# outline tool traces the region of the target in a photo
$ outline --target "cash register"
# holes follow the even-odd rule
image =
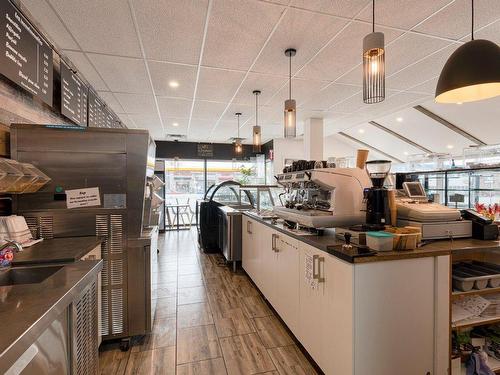
[[[462,220],[461,213],[458,209],[451,208],[434,202],[430,202],[421,183],[417,181],[403,182],[403,189],[398,191],[396,198],[397,214],[397,225],[419,227],[422,232],[422,239],[464,238],[472,236],[472,224],[470,220]]]

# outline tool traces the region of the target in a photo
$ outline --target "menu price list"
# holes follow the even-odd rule
[[[32,94],[36,96],[52,107],[53,91],[53,68],[52,49],[44,40],[38,32],[30,25],[28,21],[12,4],[9,0],[0,0],[0,26],[2,30],[1,37],[0,68],[0,72],[5,76]]]
[[[63,62],[61,65],[61,113],[76,123],[81,126],[87,126],[87,110],[88,88],[83,81],[79,79],[77,75],[72,72]]]
[[[106,106],[97,96],[93,91],[89,91],[88,100],[88,126],[91,127],[112,128],[121,127],[117,118],[112,111],[109,110]]]

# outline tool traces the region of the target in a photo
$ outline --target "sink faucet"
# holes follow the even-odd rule
[[[9,247],[14,247],[16,251],[17,254],[17,252],[21,252],[23,251],[23,247],[22,246],[19,242],[11,240],[5,240],[8,241],[4,244],[0,246],[0,251],[1,251]]]

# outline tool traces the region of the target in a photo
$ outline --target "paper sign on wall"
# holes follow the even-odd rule
[[[67,190],[65,191],[66,195],[67,209],[86,207],[100,206],[101,204],[100,196],[98,186],[93,188]]]

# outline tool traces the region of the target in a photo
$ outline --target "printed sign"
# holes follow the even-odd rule
[[[100,206],[101,204],[100,196],[98,186],[93,188],[67,190],[65,191],[66,195],[67,208],[69,209],[87,207]]]

